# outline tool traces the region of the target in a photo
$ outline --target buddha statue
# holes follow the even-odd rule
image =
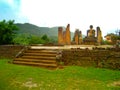
[[[90,28],[87,32],[87,37],[95,37],[95,30],[94,30],[92,25],[90,25]]]

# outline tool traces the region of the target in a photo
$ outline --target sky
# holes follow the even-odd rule
[[[77,29],[81,30],[84,35],[86,35],[86,31],[88,30],[90,25],[94,25],[93,26],[95,30],[98,25],[100,27],[103,35],[104,37],[107,33],[111,33],[116,31],[114,30],[120,29],[120,0],[0,0],[0,20],[6,19],[7,20],[15,20],[15,23],[29,23],[42,27],[47,27],[62,26],[66,27],[68,23],[69,25],[70,23],[70,30],[73,32]]]

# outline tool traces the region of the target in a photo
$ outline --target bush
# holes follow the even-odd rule
[[[41,37],[33,35],[32,35],[30,39],[29,45],[30,44],[43,44],[44,42],[43,38],[42,40]]]
[[[14,44],[23,45],[29,45],[30,39],[30,35],[26,34],[18,34],[14,37],[13,42]]]
[[[35,44],[43,44],[50,43],[54,43],[55,41],[52,37],[52,40],[50,37],[49,39],[47,35],[39,36],[27,34],[17,34],[14,38],[13,40],[14,44],[24,45]]]
[[[110,42],[106,40],[102,41],[102,44],[105,45],[112,45],[112,42]]]

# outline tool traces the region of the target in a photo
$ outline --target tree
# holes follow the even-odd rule
[[[47,35],[43,35],[42,37],[36,35],[28,34],[16,34],[13,40],[13,42],[14,44],[23,45],[38,44],[45,44],[50,42],[50,40]]]
[[[14,38],[13,37],[13,42],[14,44],[23,45],[29,45],[30,44],[31,36],[28,34],[16,34]]]
[[[115,32],[117,36],[120,36],[120,29],[117,29]]]
[[[119,34],[109,33],[111,34],[108,34],[105,36],[106,38],[109,37],[107,41],[111,43],[112,44],[116,44],[117,41],[120,40],[120,38]]]
[[[46,34],[41,37],[41,38],[44,42],[45,43],[49,43],[49,39],[47,35]]]
[[[8,20],[10,21],[2,20],[4,21],[0,21],[0,44],[11,44],[13,39],[14,34],[15,36],[15,31],[18,30],[17,26],[14,24],[14,20]]]

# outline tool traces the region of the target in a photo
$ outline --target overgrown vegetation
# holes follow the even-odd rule
[[[14,42],[12,42],[13,38],[14,34],[15,36],[15,31],[19,29],[16,27],[18,26],[14,25],[14,20],[8,20],[10,21],[2,20],[4,21],[0,21],[0,44],[10,44]]]
[[[84,68],[76,66],[70,66],[65,68],[61,70],[59,69],[53,70],[49,70],[35,67],[23,66],[15,65],[7,63],[9,61],[4,59],[0,60],[0,90],[120,90],[120,71],[116,71],[104,69],[92,68]]]
[[[112,43],[106,40],[103,40],[102,43],[104,45],[111,45]]]
[[[116,32],[115,30],[116,34],[112,33],[107,34],[105,37],[107,37],[108,40],[103,42],[105,44],[115,44],[119,42],[120,42],[120,30],[116,30]]]
[[[33,35],[29,34],[17,34],[14,38],[13,40],[14,44],[24,45],[35,44],[42,44],[51,43],[55,43],[58,41],[56,39],[50,38],[46,35],[40,36]]]
[[[38,36],[42,36],[46,34],[48,37],[52,36],[56,36],[57,38],[58,32],[58,27],[51,27],[53,28],[45,27],[41,27],[28,23],[23,23],[25,24],[18,23],[20,24],[15,24],[19,29],[19,31],[17,33],[21,34],[26,33]]]
[[[24,33],[25,32],[21,33],[19,32],[21,28],[20,28],[18,24],[14,24],[14,20],[8,20],[10,21],[2,20],[4,21],[0,21],[0,45],[11,44],[27,45],[32,44],[41,44],[52,43],[56,43],[57,41],[57,37],[53,36],[51,36],[47,37],[49,36],[45,34],[40,34],[40,31],[42,33],[44,31],[44,33],[47,32],[48,27],[45,31],[43,30],[46,28],[42,28],[42,30],[39,30],[39,27],[33,25],[25,24],[23,27],[21,26],[24,32],[24,28],[25,30],[28,29],[28,30],[28,31]],[[31,32],[31,30],[29,30],[31,28],[32,28],[34,32]],[[39,32],[36,32],[36,30],[39,31]],[[50,33],[50,30],[49,31]]]

